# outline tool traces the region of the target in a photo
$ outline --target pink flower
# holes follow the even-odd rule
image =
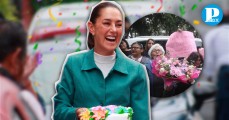
[[[105,107],[107,108],[113,113],[116,107],[117,109],[117,106],[115,105],[110,105]]]
[[[199,78],[198,77],[200,73],[200,72],[201,71],[195,70],[191,76],[192,80],[193,79]]]
[[[169,72],[167,71],[163,68],[161,68],[159,72],[159,75],[164,76]]]
[[[106,115],[106,111],[107,112],[105,108],[101,106],[99,106],[95,107],[91,108],[91,109],[94,114],[92,117],[93,118],[96,120],[105,119]]]
[[[152,71],[155,75],[164,79],[167,86],[171,85],[172,81],[179,81],[185,83],[198,77],[200,72],[195,66],[191,65],[190,66],[185,58],[183,61],[181,61],[176,58],[158,57],[153,61],[152,66]]]
[[[182,82],[183,83],[187,83],[188,81],[188,79],[186,75],[183,75],[178,77],[178,81]]]

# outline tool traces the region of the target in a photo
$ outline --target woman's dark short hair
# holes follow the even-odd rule
[[[203,58],[202,55],[198,52],[192,52],[187,59],[187,61],[190,62],[188,63],[193,65],[195,62],[196,61],[197,61],[200,56],[201,63],[203,64],[204,60],[203,62]]]
[[[8,55],[12,53],[18,48],[22,48],[22,53],[21,51],[20,58],[18,59],[23,59],[25,57],[26,53],[26,32],[24,30],[22,25],[18,23],[8,21],[4,20],[1,20],[0,23],[0,62],[4,61],[4,60]]]
[[[90,22],[93,22],[91,23],[95,24],[97,19],[100,15],[100,11],[105,8],[110,7],[117,8],[120,12],[121,13],[122,13],[120,9],[121,8],[119,8],[114,4],[110,2],[103,2],[99,4],[93,9],[93,11],[91,13],[90,20],[89,18]],[[95,48],[94,47],[94,40],[93,36],[89,31],[88,35],[88,39],[87,37],[88,41],[88,45],[89,49]]]
[[[130,49],[129,43],[124,39],[123,38],[121,42],[125,42],[127,46],[128,49]]]

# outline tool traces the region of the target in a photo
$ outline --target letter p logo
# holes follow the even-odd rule
[[[213,26],[217,25],[218,24],[222,21],[223,16],[223,12],[221,8],[217,5],[213,4],[212,4],[205,6],[202,11],[201,18],[202,16],[202,21],[208,25]]]
[[[206,10],[206,18],[205,22],[210,22],[208,21],[212,20],[212,18],[219,16],[219,10],[216,8],[205,8]]]

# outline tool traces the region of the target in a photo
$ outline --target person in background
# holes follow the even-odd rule
[[[122,39],[122,40],[119,46],[123,53],[127,56],[131,55],[131,50],[128,43],[125,39]]]
[[[197,52],[197,48],[195,43],[195,39],[193,33],[189,31],[185,31],[179,30],[178,31],[171,34],[166,44],[166,56],[170,58],[178,58],[180,60],[186,59],[190,56],[192,52]],[[187,83],[177,82],[172,82],[175,83],[171,85],[171,86],[174,91],[174,95],[176,95],[180,93],[185,91],[187,89],[193,84],[194,80],[190,79]]]
[[[142,56],[143,49],[143,45],[137,42],[134,42],[131,46],[131,55],[129,57],[132,59],[145,65],[146,64],[150,63],[150,59],[144,56]]]
[[[229,105],[229,86],[228,88],[229,82],[229,46],[228,48],[229,42],[229,1],[227,0],[223,0],[225,1],[220,1],[222,2],[221,6],[223,10],[224,14],[223,18],[219,26],[218,26],[214,29],[208,32],[204,38],[205,54],[205,61],[203,69],[202,78],[214,83],[217,87],[216,98],[216,111],[215,119],[218,120],[224,120],[229,119],[229,113],[228,109]]]
[[[165,97],[167,96],[163,95],[164,88],[164,84],[163,79],[159,78],[155,75],[153,74],[152,69],[152,63],[155,58],[159,56],[164,56],[165,52],[163,48],[160,44],[155,44],[149,49],[148,54],[149,55],[151,59],[149,63],[145,65],[147,66],[146,67],[148,74],[150,82],[150,96],[153,97]]]
[[[202,55],[198,52],[192,52],[187,59],[187,60],[191,66],[192,65],[193,65],[197,67],[198,68],[202,68],[203,67],[203,63],[204,63]]]
[[[14,119],[31,120],[44,120],[44,112],[42,111],[42,107],[38,100],[39,98],[38,94],[34,91],[32,87],[32,83],[30,82],[29,77],[36,67],[37,65],[37,53],[34,57],[26,56],[26,34],[21,25],[17,23],[10,22],[5,20],[0,20],[0,116],[1,120],[10,120]]]
[[[202,47],[198,49],[198,51],[204,60],[204,47],[203,49]]]
[[[68,55],[63,66],[62,73],[59,80],[56,85],[56,94],[53,98],[54,106],[53,120],[73,120],[80,119],[87,108],[98,106],[116,105],[120,105],[133,108],[134,113],[132,117],[133,120],[150,120],[150,110],[148,86],[148,81],[146,72],[144,66],[126,57],[119,48],[119,44],[124,33],[124,13],[120,5],[113,1],[102,1],[93,7],[87,24],[88,30],[88,43],[90,43],[90,50],[82,51],[79,53],[75,53]]]
[[[143,51],[143,56],[150,58],[150,55],[149,57],[148,52],[151,47],[151,46],[155,44],[155,41],[154,40],[150,38],[150,39],[147,40],[145,46],[144,53]]]

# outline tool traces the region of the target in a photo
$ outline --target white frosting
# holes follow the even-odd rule
[[[105,119],[108,120],[130,120],[128,117],[128,113],[120,114],[116,114],[114,113],[110,115]]]

